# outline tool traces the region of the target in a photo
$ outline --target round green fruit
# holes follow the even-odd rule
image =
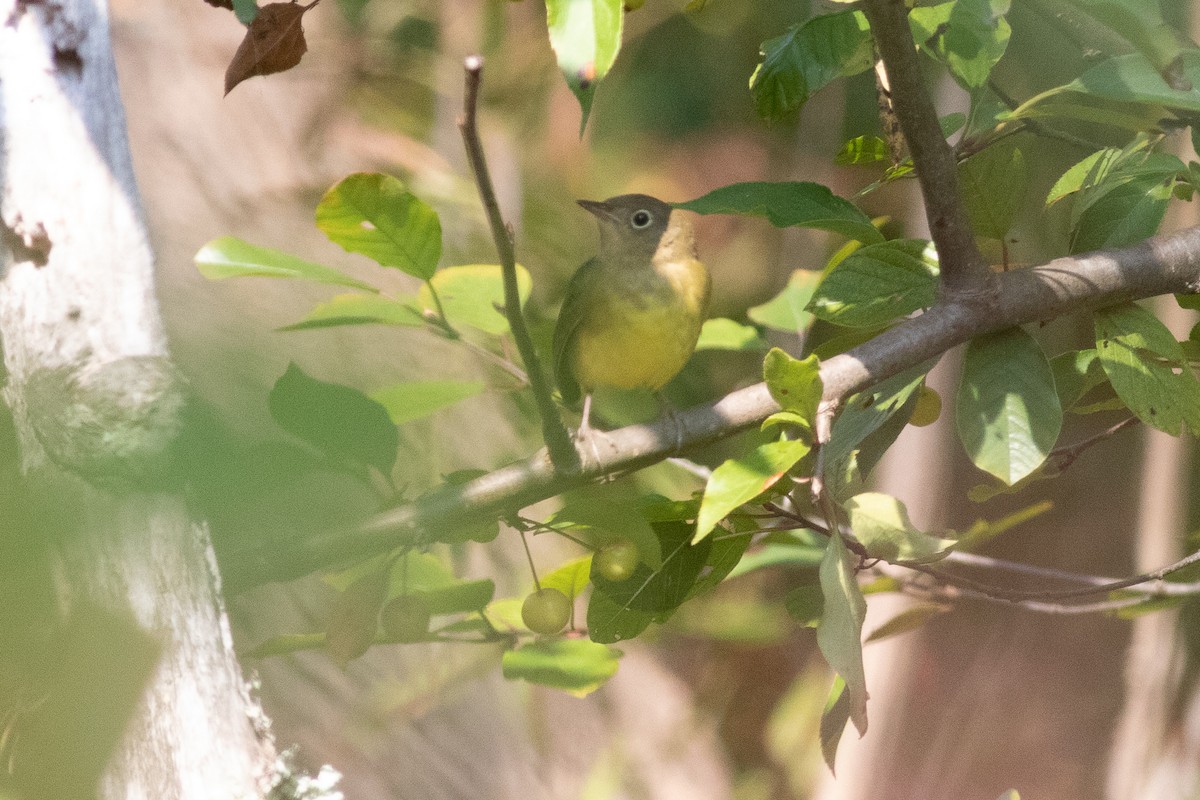
[[[569,623],[571,612],[571,602],[563,592],[553,588],[543,588],[528,595],[523,603],[521,614],[525,626],[536,633],[548,635],[557,633]]]
[[[925,386],[922,386],[908,424],[920,427],[928,426],[937,420],[940,415],[942,405],[940,397],[937,392]]]
[[[595,568],[600,575],[611,582],[621,582],[630,578],[636,569],[640,561],[640,554],[636,545],[631,541],[623,539],[606,544],[594,557],[593,562]]]
[[[389,602],[381,612],[380,623],[385,633],[389,638],[402,642],[411,642],[425,639],[428,633],[431,617],[431,610],[427,601],[422,597],[415,595],[401,595]]]

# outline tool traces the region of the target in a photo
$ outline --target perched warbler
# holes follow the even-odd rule
[[[661,200],[642,194],[628,194],[600,202],[583,200],[577,202],[598,218],[600,238],[599,254],[579,267],[569,283],[554,333],[553,354],[556,377],[564,403],[572,407],[585,397],[580,433],[588,431],[592,391],[598,386],[659,390],[681,370],[694,351],[707,310],[710,292],[710,275],[697,256],[694,233],[690,222]]]

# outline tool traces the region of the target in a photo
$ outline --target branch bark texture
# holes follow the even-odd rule
[[[354,531],[335,532],[291,545],[286,552],[250,550],[229,553],[223,561],[225,582],[234,590],[269,581],[291,579],[349,559],[366,556],[421,539],[426,531],[465,524],[486,516],[500,516],[605,475],[646,466],[676,453],[677,441],[686,451],[758,426],[769,415],[779,410],[763,382],[732,393],[715,402],[677,413],[674,420],[626,427],[597,438],[595,451],[581,453],[582,471],[568,476],[557,472],[544,452],[460,486],[446,487],[411,503],[381,514]],[[825,402],[832,404],[978,336],[1013,326],[1055,318],[1064,314],[1162,294],[1200,292],[1200,226],[1152,239],[1133,247],[1058,259],[1038,267],[995,275],[997,291],[993,305],[983,306],[975,299],[947,300],[846,353],[827,360],[821,366]]]

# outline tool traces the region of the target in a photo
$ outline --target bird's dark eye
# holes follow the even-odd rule
[[[636,229],[644,229],[650,225],[653,220],[653,216],[649,211],[643,210],[638,210],[631,216],[631,224]]]

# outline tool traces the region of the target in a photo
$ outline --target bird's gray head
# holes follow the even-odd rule
[[[636,260],[645,266],[653,256],[668,226],[672,210],[670,205],[653,197],[642,194],[628,194],[614,197],[601,202],[585,200],[578,201],[579,205],[595,215],[599,221],[601,258],[616,260]]]

